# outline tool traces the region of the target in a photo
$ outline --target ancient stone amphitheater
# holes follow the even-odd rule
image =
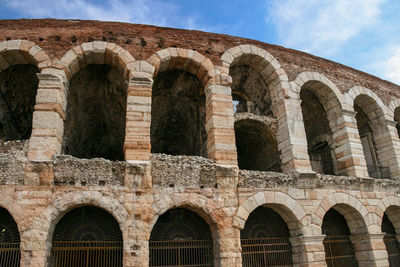
[[[0,29],[0,266],[338,266],[400,266],[400,142],[398,132],[400,120],[400,86],[345,66],[301,52],[252,40],[218,34],[141,25],[93,21],[59,20],[1,20]]]

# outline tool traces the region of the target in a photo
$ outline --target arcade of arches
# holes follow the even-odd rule
[[[327,68],[310,72],[311,67],[291,66],[286,57],[278,57],[279,50],[266,51],[261,46],[228,44],[218,45],[220,52],[203,53],[199,44],[198,51],[173,47],[142,44],[141,50],[131,46],[138,42],[118,42],[122,45],[98,41],[80,44],[67,52],[54,45],[59,60],[47,46],[42,48],[20,41],[0,44],[0,266],[128,266],[236,266],[399,266],[400,200],[400,177],[398,125],[400,114],[394,101],[398,87],[393,86],[391,94],[384,94],[374,86],[374,92],[336,76]],[[379,79],[358,77],[362,84],[381,83]],[[21,56],[30,60],[11,62]],[[37,60],[31,59],[36,53],[43,53]]]

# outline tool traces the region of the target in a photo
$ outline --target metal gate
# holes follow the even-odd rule
[[[387,252],[388,254],[389,266],[392,267],[400,266],[400,251],[399,244],[394,234],[388,234],[384,236],[384,242],[386,246]]]
[[[121,241],[54,241],[53,243],[51,259],[51,267],[117,267],[122,266],[123,246]]]
[[[326,236],[323,242],[325,250],[325,259],[328,267],[357,267],[358,265],[354,254],[353,245],[351,241],[347,235],[342,236]]]
[[[292,256],[290,243],[288,237],[274,237],[270,238],[245,239],[241,239],[242,253],[242,266],[247,267],[255,267],[278,266],[292,266]]]
[[[20,266],[20,243],[0,243],[0,266],[16,267]]]
[[[186,267],[205,266],[213,266],[213,253],[212,240],[165,240],[161,241],[149,241],[150,251],[150,266],[154,267],[161,266],[177,266]]]

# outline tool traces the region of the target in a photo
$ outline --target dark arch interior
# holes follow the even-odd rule
[[[183,208],[175,208],[177,209],[172,209],[160,216],[151,233],[150,240],[154,241],[169,240],[210,240],[212,239],[210,230],[208,224],[200,216],[193,212]]]
[[[0,266],[16,266],[16,267],[20,266],[20,236],[18,228],[16,223],[9,212],[5,208],[0,208]]]
[[[341,266],[350,266],[358,267],[354,252],[353,245],[349,237],[350,235],[350,231],[348,225],[344,216],[337,211],[332,207],[325,215],[323,220],[322,229],[322,234],[326,235],[326,236],[323,242],[325,250],[325,259],[328,267]]]
[[[327,140],[320,140],[321,136],[331,136],[331,133],[325,109],[315,94],[307,89],[307,83],[301,90],[300,94],[303,119],[306,135],[308,146],[308,151],[312,168],[315,172],[323,174],[334,174],[334,167],[331,153],[332,153]]]
[[[274,237],[289,237],[290,235],[287,225],[284,221],[279,214],[272,209],[267,207],[257,207],[249,216],[245,224],[245,226],[241,231],[241,239],[261,238]]]
[[[322,233],[325,235],[329,236],[333,236],[350,235],[350,231],[346,221],[343,215],[342,216],[339,212],[332,208],[325,215],[323,220],[322,229]]]
[[[0,139],[5,140],[12,140],[29,139],[32,131],[32,117],[34,109],[35,101],[38,85],[38,79],[36,74],[40,72],[36,66],[32,65],[14,65],[1,72],[0,73]]]
[[[240,232],[242,251],[242,260],[243,266],[292,266],[292,254],[289,239],[290,234],[287,225],[278,213],[272,209],[267,207],[257,207],[249,216],[244,227]]]
[[[112,215],[102,209],[96,207],[86,206],[85,207],[77,208],[71,211],[61,218],[61,219],[57,224],[53,236],[53,241],[122,241],[122,234],[118,223]]]
[[[382,224],[381,228],[383,233],[385,233],[384,240],[385,245],[388,253],[389,266],[391,267],[400,266],[400,245],[396,237],[396,233],[392,223],[388,217],[386,213],[385,212],[382,220]]]
[[[204,90],[200,80],[195,76],[187,72],[178,70],[170,70],[161,73],[155,78],[152,93],[151,124],[151,151],[154,153],[163,153],[173,155],[181,155],[200,156],[207,157],[207,136],[205,126],[206,110]]]
[[[265,171],[270,171],[281,172],[280,153],[278,149],[277,142],[270,129],[263,123],[258,121],[245,119],[235,122],[234,126],[239,168],[241,169]]]
[[[50,266],[66,266],[70,267],[81,266],[108,266],[106,267],[118,266],[122,267],[123,243],[122,233],[118,223],[112,215],[100,208],[88,206],[84,206],[73,210],[69,212],[57,223],[53,235],[51,257],[50,262]]]
[[[400,137],[400,107],[399,107],[395,109],[394,114],[394,119],[397,123],[396,122],[396,127],[399,139]]]
[[[100,157],[111,160],[124,160],[123,148],[125,133],[126,110],[127,100],[127,84],[123,75],[115,68],[105,65],[89,65],[74,75],[70,82],[68,97],[67,118],[65,123],[64,144],[64,153],[80,158],[91,158]]]
[[[379,159],[377,155],[376,143],[375,142],[374,133],[367,115],[361,107],[355,103],[354,108],[356,115],[357,127],[360,135],[361,141],[363,148],[368,171],[370,177],[378,178],[382,178],[382,168],[381,170]]]
[[[269,90],[267,84],[261,75],[253,68],[248,65],[244,64],[236,64],[230,68],[229,74],[232,78],[232,93],[234,97],[233,100],[236,101],[240,101],[236,107],[236,112],[249,112],[258,115],[263,115],[265,116],[272,115],[271,106],[271,100]],[[244,95],[247,97],[247,101],[243,98],[239,99],[235,99],[235,92],[237,96],[238,95]]]
[[[18,228],[16,223],[10,214],[6,209],[2,208],[0,208],[0,243],[19,243],[20,241],[20,236]]]
[[[186,209],[180,208],[175,208],[168,211],[159,217],[151,233],[149,245],[150,250],[149,261],[151,266],[213,266],[213,242],[211,232],[207,223],[197,214]]]

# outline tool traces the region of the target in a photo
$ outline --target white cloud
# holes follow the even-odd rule
[[[267,0],[268,15],[266,19],[267,22],[272,21],[277,27],[277,31],[285,46],[317,54],[323,56],[327,56],[332,54],[336,51],[350,39],[369,27],[375,23],[379,17],[381,5],[387,0],[306,0],[274,0],[272,2]]]
[[[208,29],[207,25],[202,25],[196,21],[196,19],[187,15],[179,15],[179,7],[167,1],[157,0],[112,0],[108,1],[86,0],[6,0],[6,5],[20,13],[21,17],[36,18],[80,19],[127,22],[156,25],[161,26],[177,27],[193,29]]]
[[[390,81],[396,83],[400,85],[400,46],[399,46],[394,49],[394,52],[391,57],[389,57],[386,61],[382,63],[383,71],[383,76]]]

